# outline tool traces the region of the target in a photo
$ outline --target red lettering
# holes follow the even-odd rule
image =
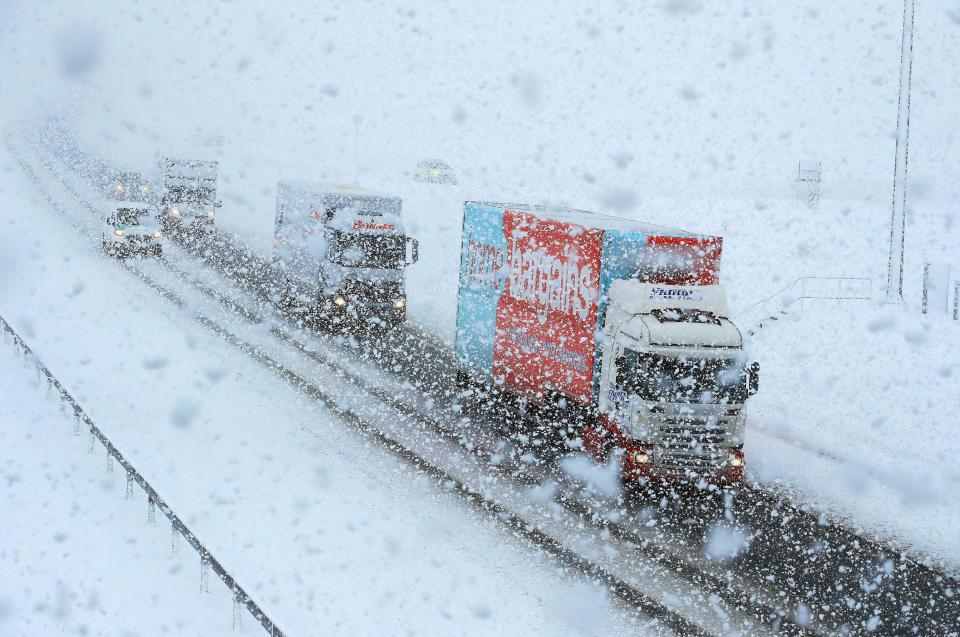
[[[392,231],[395,229],[395,225],[390,223],[378,224],[357,219],[352,224],[353,229],[381,231]]]

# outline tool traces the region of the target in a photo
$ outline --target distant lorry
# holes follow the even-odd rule
[[[418,242],[406,235],[401,215],[402,199],[368,191],[358,186],[321,184],[304,182],[278,182],[273,254],[274,273],[282,283],[276,294],[279,303],[283,306],[313,313],[335,324],[343,324],[353,321],[369,322],[390,327],[403,323],[406,317],[405,268],[418,260]]]
[[[119,258],[126,258],[132,256],[151,256],[160,257],[162,253],[162,242],[163,234],[155,210],[150,204],[133,201],[111,201],[106,219],[106,227],[102,236],[102,249],[107,255]]]
[[[158,155],[156,158],[157,186],[155,194],[160,208],[160,220],[167,231],[177,228],[206,230],[213,225],[217,210],[222,204],[217,198],[218,163],[212,160],[180,159]]]
[[[584,450],[601,463],[617,458],[625,481],[642,482],[705,481],[718,485],[737,485],[743,477],[743,440],[746,398],[757,390],[758,365],[746,362],[741,331],[731,322],[719,276],[722,239],[576,210],[494,203],[466,202],[464,212],[455,350],[459,367],[458,382],[462,387],[483,387],[541,405],[540,413],[551,415],[547,426],[569,439],[581,439]]]

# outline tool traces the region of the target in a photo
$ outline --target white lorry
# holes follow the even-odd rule
[[[102,249],[107,255],[119,258],[149,255],[159,257],[163,254],[161,242],[163,235],[154,209],[150,204],[130,201],[111,201],[106,220],[106,227],[102,236]]]
[[[221,202],[217,198],[217,186],[218,162],[210,160],[179,159],[157,155],[156,159],[157,181],[156,195],[160,206],[160,218],[165,229],[170,230],[177,228],[200,230],[208,229],[212,225]]]
[[[275,295],[278,303],[283,307],[312,313],[336,325],[356,321],[391,327],[403,322],[406,316],[405,268],[418,260],[418,242],[406,235],[401,216],[401,200],[396,197],[374,193],[359,187],[301,182],[278,182],[277,189],[273,258],[275,276],[282,282]]]

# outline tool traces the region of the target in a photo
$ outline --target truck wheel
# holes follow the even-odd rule
[[[471,389],[472,382],[470,376],[466,373],[458,369],[456,373],[455,386],[458,391],[465,391]]]

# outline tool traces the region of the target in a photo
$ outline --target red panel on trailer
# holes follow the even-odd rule
[[[642,280],[669,285],[715,285],[719,283],[720,264],[722,249],[722,237],[713,237],[701,238],[652,235],[647,238],[647,243],[653,250],[659,265],[655,279],[641,277]]]
[[[507,239],[508,287],[497,303],[493,364],[493,377],[504,379],[506,386],[528,395],[537,395],[545,389],[562,388],[565,395],[589,403],[592,388],[595,341],[594,331],[597,319],[603,231],[561,221],[542,219],[528,213],[505,210],[503,218],[504,235]]]

